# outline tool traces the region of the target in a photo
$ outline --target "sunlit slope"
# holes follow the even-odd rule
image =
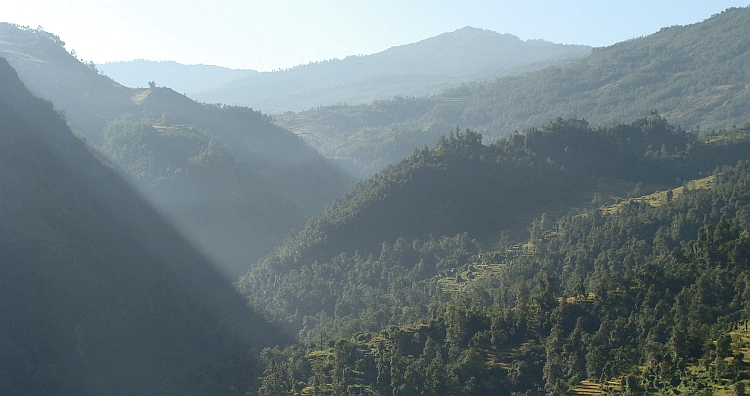
[[[254,348],[286,343],[288,339],[245,305],[245,301],[204,256],[181,237],[134,190],[94,156],[52,109],[52,103],[31,97],[4,58],[0,63],[0,292],[0,394],[225,394],[233,387],[243,392],[254,387],[256,371]]]
[[[346,189],[350,178],[326,161],[313,149],[292,133],[270,123],[270,118],[247,108],[200,104],[167,88],[149,88],[135,91],[133,112],[109,123],[98,146],[102,153],[131,176],[141,191],[204,250],[224,263],[230,275],[237,276],[247,271],[247,265],[280,244],[292,228],[302,228],[309,217],[316,215]]]
[[[443,96],[461,98],[463,125],[474,125],[494,135],[504,134],[557,117],[583,117],[596,126],[644,116],[655,109],[676,125],[689,130],[699,125],[705,130],[725,128],[747,122],[750,75],[750,48],[747,38],[750,34],[750,8],[733,8],[693,25],[666,27],[649,36],[633,39],[607,47],[595,49],[589,57],[566,66],[548,68],[521,78],[508,78],[467,91],[459,89],[447,92]]]
[[[587,209],[575,210],[553,222],[546,216],[529,224],[529,234],[518,245],[502,241],[495,247],[480,249],[464,235],[383,244],[380,255],[339,255],[325,264],[316,262],[272,279],[277,304],[289,303],[300,310],[289,317],[304,315],[302,331],[306,347],[269,352],[262,389],[291,390],[302,395],[329,392],[334,394],[577,395],[627,394],[672,395],[676,393],[715,395],[743,394],[748,382],[748,280],[750,276],[750,165],[744,161],[718,168],[707,177],[686,182],[678,188],[631,198],[620,196],[616,208],[597,199]],[[733,135],[748,135],[747,127],[720,135],[722,141]],[[311,304],[317,304],[318,314],[306,315]]]

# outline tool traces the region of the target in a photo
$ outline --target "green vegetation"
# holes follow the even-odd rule
[[[377,331],[388,325],[406,325],[426,318],[433,303],[440,303],[446,284],[441,278],[449,274],[459,283],[474,278],[478,274],[457,272],[466,259],[491,249],[501,240],[503,246],[522,242],[531,222],[532,238],[538,238],[553,219],[576,207],[587,207],[592,200],[602,203],[613,199],[600,197],[604,187],[618,189],[621,195],[641,196],[646,186],[666,186],[681,195],[680,181],[700,176],[703,171],[747,158],[749,141],[714,140],[711,144],[670,125],[657,113],[648,118],[592,130],[583,119],[561,120],[516,134],[485,147],[481,142],[481,135],[468,131],[441,138],[434,149],[417,150],[410,158],[392,166],[356,186],[282,246],[252,267],[238,284],[256,306],[266,309],[288,324],[288,328],[308,341],[320,337],[364,331]],[[498,264],[495,259],[477,264]],[[521,250],[534,250],[532,243]]]
[[[13,48],[13,61],[55,95],[69,88],[70,112],[53,111],[52,103],[32,97],[8,63],[0,61],[0,305],[0,394],[26,394],[469,395],[744,394],[750,377],[750,129],[747,119],[747,19],[750,9],[731,9],[698,25],[664,29],[657,34],[597,50],[583,61],[514,78],[453,89],[433,98],[399,98],[363,106],[340,106],[284,116],[311,139],[344,157],[354,148],[364,169],[375,171],[391,151],[409,157],[387,166],[334,201],[326,199],[346,185],[325,161],[291,132],[272,124],[269,116],[245,107],[199,104],[163,86],[132,90],[116,85],[66,53],[58,37],[39,30],[0,25],[0,49]],[[62,70],[90,76],[86,85],[111,84],[109,92],[97,91],[104,104],[91,103],[86,90],[52,83]],[[213,265],[213,254],[248,270],[232,287]],[[435,147],[400,151],[455,123],[472,126],[435,139]],[[284,243],[256,262],[253,255],[310,215],[302,231],[288,234]],[[321,215],[312,217],[322,202],[330,203]],[[661,108],[679,127],[651,108]],[[78,131],[67,129],[62,113]]]
[[[584,118],[596,126],[605,126],[645,116],[656,109],[674,124],[688,130],[700,127],[706,130],[728,129],[746,123],[750,91],[750,49],[746,39],[750,34],[750,7],[726,10],[698,24],[665,28],[654,34],[594,50],[589,57],[559,66],[553,66],[521,76],[501,78],[493,82],[469,84],[449,89],[438,95],[427,98],[400,98],[353,106],[330,106],[278,117],[281,124],[302,135],[325,156],[337,159],[360,178],[369,177],[388,164],[405,159],[414,148],[429,144],[459,124],[481,134],[491,141],[530,127],[541,125],[557,118]]]
[[[240,283],[256,305],[262,304],[300,330],[302,346],[264,351],[267,368],[260,394],[267,388],[307,394],[562,394],[573,392],[640,394],[709,394],[741,388],[750,377],[744,353],[749,344],[745,337],[750,273],[750,163],[740,162],[699,180],[620,203],[615,210],[597,206],[572,212],[552,222],[546,215],[533,222],[525,239],[514,245],[506,235],[505,242],[483,248],[466,234],[423,241],[400,238],[394,244],[384,243],[380,256],[342,253],[330,260],[321,260],[324,243],[298,244],[314,231],[315,222],[284,247],[258,264]],[[686,134],[654,134],[658,139],[686,139],[691,149],[671,158],[683,172],[685,162],[700,162],[697,153],[733,152],[732,145],[712,146]],[[571,133],[577,121],[557,122],[568,129],[550,126],[496,143],[503,146],[514,140],[537,141],[547,131],[542,147]],[[649,119],[589,132],[603,136],[639,125],[663,125],[661,131],[675,131],[656,116]],[[601,172],[607,177],[621,170],[583,165],[596,162],[579,162],[580,171]],[[453,139],[468,151],[467,134]],[[287,249],[298,249],[285,261]],[[662,162],[653,163],[665,170],[671,168]],[[747,141],[740,143],[747,159]],[[621,142],[634,142],[623,134]],[[648,150],[642,157],[654,157]],[[432,154],[440,151],[440,142]]]

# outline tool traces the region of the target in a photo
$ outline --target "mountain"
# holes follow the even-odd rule
[[[27,29],[8,24],[0,24],[0,54],[5,56],[32,93],[52,101],[70,123],[102,157],[130,180],[146,198],[198,247],[213,260],[220,263],[228,276],[235,277],[247,271],[247,263],[260,258],[282,242],[291,229],[302,227],[310,216],[320,213],[324,207],[349,188],[351,178],[322,157],[299,137],[273,124],[269,116],[245,107],[201,104],[168,88],[154,86],[142,89],[127,88],[98,73],[93,64],[85,64],[69,54],[58,37],[38,29]]]
[[[232,388],[246,391],[257,387],[258,348],[288,343],[290,339],[245,304],[246,300],[227,282],[219,269],[181,235],[130,186],[105,164],[67,126],[49,102],[31,96],[4,57],[0,62],[0,237],[0,394],[230,394]]]
[[[700,177],[713,169],[747,159],[750,147],[747,126],[713,142],[672,126],[656,113],[649,117],[604,128],[591,128],[583,119],[560,120],[484,145],[480,134],[468,130],[441,138],[433,149],[416,150],[410,158],[390,166],[356,186],[327,209],[324,214],[309,221],[304,229],[255,265],[238,283],[255,305],[265,308],[287,323],[288,329],[312,341],[323,335],[376,331],[391,325],[404,325],[428,318],[430,306],[441,300],[433,282],[449,275],[469,257],[494,248],[499,241],[521,242],[530,228],[535,239],[540,227],[576,208],[582,208],[617,197],[641,195],[648,190],[678,188],[682,181]]]
[[[747,330],[750,269],[750,156],[750,125],[705,135],[676,128],[656,113],[629,123],[593,128],[581,119],[558,120],[484,145],[480,134],[468,131],[441,138],[433,149],[416,150],[408,159],[390,166],[356,186],[277,250],[258,262],[237,284],[254,304],[274,314],[306,346],[277,351],[267,359],[261,389],[301,392],[487,395],[528,394],[643,394],[704,393],[743,389],[750,372],[745,361],[750,334]]]
[[[329,106],[277,117],[279,123],[304,137],[324,155],[333,158],[360,177],[371,176],[386,165],[407,157],[415,149],[433,143],[439,135],[447,133],[457,125],[481,133],[490,141],[529,127],[541,125],[557,118],[583,117],[593,125],[607,126],[617,122],[647,116],[652,111],[657,110],[672,123],[687,129],[700,128],[704,130],[719,129],[744,124],[747,120],[750,86],[750,50],[746,38],[750,33],[750,8],[733,8],[693,25],[668,27],[646,37],[636,38],[607,47],[594,49],[588,57],[519,76],[506,77],[490,82],[464,85],[448,89],[439,95],[417,98],[398,98],[353,106]]]
[[[476,252],[470,242],[456,237],[388,247],[380,257],[337,257],[336,265],[303,267],[303,274],[319,276],[312,284],[341,287],[361,283],[358,289],[346,289],[336,298],[336,314],[368,310],[361,318],[365,323],[390,322],[382,331],[356,331],[356,322],[343,322],[339,331],[328,332],[307,341],[305,349],[289,348],[275,352],[261,380],[261,390],[296,391],[303,394],[328,391],[334,394],[516,395],[697,394],[745,394],[750,371],[748,364],[748,304],[750,271],[750,163],[743,161],[681,186],[616,203],[572,212],[554,222],[534,223],[524,243]],[[414,281],[415,275],[437,261],[450,265],[433,278]],[[369,307],[362,307],[380,281],[389,292]],[[330,317],[320,316],[321,321],[306,317],[307,326],[330,324]],[[395,320],[419,315],[424,317],[397,327]],[[342,264],[361,267],[359,272],[342,270]],[[748,135],[748,127],[725,136]],[[349,272],[323,282],[341,272]]]
[[[559,64],[588,55],[591,49],[585,46],[561,45],[539,40],[523,41],[509,34],[500,34],[486,30],[466,27],[453,32],[444,34],[415,43],[391,48],[373,55],[357,56],[312,63],[281,71],[257,73],[250,71],[232,71],[239,77],[221,84],[218,82],[229,75],[229,70],[215,69],[211,77],[200,81],[189,81],[187,76],[208,76],[206,66],[187,66],[170,63],[147,63],[139,61],[100,65],[105,74],[126,85],[132,80],[139,87],[148,81],[165,82],[178,91],[205,102],[249,106],[270,113],[280,114],[289,111],[300,111],[323,105],[346,103],[356,104],[400,96],[421,96],[435,94],[448,87],[467,82],[489,80],[503,76],[520,74],[552,64]],[[215,81],[212,87],[206,87],[206,81]],[[169,72],[179,73],[168,77]]]

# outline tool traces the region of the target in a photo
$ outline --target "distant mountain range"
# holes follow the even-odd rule
[[[130,89],[95,71],[93,64],[86,65],[67,52],[58,36],[39,29],[26,29],[8,24],[0,24],[0,56],[5,56],[32,93],[51,101],[55,107],[86,140],[98,156],[126,175],[149,201],[232,278],[247,271],[249,263],[261,257],[282,242],[291,229],[303,227],[308,217],[315,215],[350,186],[350,177],[322,157],[298,136],[272,123],[269,116],[243,107],[200,104],[168,88]]]
[[[140,60],[99,65],[100,71],[126,86],[143,87],[150,81],[169,87],[202,102],[249,106],[272,114],[305,110],[323,105],[346,103],[357,104],[400,96],[420,96],[436,94],[449,87],[468,82],[491,80],[499,77],[521,74],[555,64],[560,64],[589,55],[591,48],[586,46],[555,44],[540,40],[523,41],[512,35],[468,27],[415,43],[391,48],[373,55],[357,56],[312,63],[281,71],[259,73],[251,70],[237,70],[201,65],[186,66],[171,62],[152,62]]]
[[[210,65],[186,65],[171,61],[151,61],[139,59],[139,60],[106,63],[96,66],[101,72],[127,87],[148,87],[148,83],[152,81],[160,86],[165,86],[193,98],[198,94],[209,92],[237,80],[257,75],[262,73],[252,70],[231,69],[223,67]]]
[[[615,122],[647,116],[657,110],[672,123],[686,129],[700,127],[703,131],[741,125],[750,120],[750,20],[750,8],[728,9],[700,23],[665,28],[651,35],[596,49],[587,57],[519,76],[506,77],[489,82],[456,86],[432,97],[398,98],[353,106],[327,106],[277,117],[277,122],[302,136],[325,156],[336,159],[358,177],[370,176],[387,165],[407,157],[417,148],[433,144],[439,135],[447,134],[458,125],[480,133],[489,141],[560,118],[582,117],[595,126],[608,126]]]

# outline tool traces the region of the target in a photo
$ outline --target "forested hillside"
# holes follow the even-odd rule
[[[485,147],[479,134],[469,131],[441,139],[433,150],[421,150],[363,182],[275,252],[257,263],[238,285],[256,306],[269,310],[308,347],[268,350],[263,354],[267,367],[260,394],[284,391],[330,394],[365,393],[485,395],[490,394],[564,394],[569,391],[636,394],[671,394],[672,389],[708,395],[721,389],[743,389],[742,379],[750,379],[743,354],[750,345],[750,334],[745,330],[750,246],[748,239],[748,162],[750,150],[750,126],[701,135],[674,127],[658,114],[629,123],[594,129],[580,119],[562,120],[526,130]]]
[[[104,164],[71,132],[49,102],[31,96],[4,57],[0,62],[0,295],[0,394],[16,395],[67,394],[230,394],[232,389],[243,392],[257,388],[258,348],[285,344],[292,340],[246,306],[246,300],[226,281],[218,268],[181,236],[124,181]]]
[[[406,97],[354,106],[329,106],[279,117],[278,122],[302,136],[326,156],[335,158],[361,177],[369,177],[387,165],[407,157],[415,149],[434,142],[437,137],[460,125],[482,134],[490,141],[529,127],[541,125],[557,118],[584,118],[596,127],[646,116],[656,109],[674,124],[688,130],[699,127],[705,130],[726,128],[746,122],[750,91],[750,49],[747,38],[750,34],[750,8],[728,9],[696,25],[666,27],[654,34],[594,50],[589,57],[559,66],[553,66],[521,76],[501,78],[493,82],[461,85],[431,97]]]
[[[467,27],[447,33],[415,43],[394,47],[373,55],[353,56],[296,66],[291,69],[263,72],[218,69],[210,70],[208,66],[198,65],[191,66],[137,61],[101,65],[105,74],[128,86],[141,87],[149,81],[165,84],[198,100],[205,102],[247,106],[275,114],[343,103],[356,104],[398,96],[421,96],[439,93],[446,88],[467,82],[491,80],[503,76],[519,74],[583,57],[590,53],[590,46],[556,44],[540,40],[523,41],[509,34],[500,34],[486,30]],[[185,79],[186,75],[201,76],[194,80]]]
[[[380,278],[379,282],[391,281],[391,288],[410,290],[391,312],[425,317],[409,326],[391,326],[379,332],[338,333],[338,337],[310,339],[305,348],[272,349],[263,353],[268,364],[259,393],[265,395],[299,391],[320,394],[524,395],[685,394],[701,395],[744,394],[750,376],[748,314],[750,267],[750,164],[743,162],[677,188],[660,192],[658,201],[649,196],[612,207],[593,207],[549,223],[535,223],[523,248],[502,246],[479,253],[452,244],[450,251],[440,251],[435,243],[415,244],[399,252],[413,252],[406,266],[392,256],[364,260],[372,266],[362,268],[363,278],[341,277],[356,282],[377,281],[378,274],[402,273],[401,277]],[[425,262],[425,252],[440,258],[459,258],[452,271],[410,284],[411,278]],[[351,294],[342,294],[337,309],[353,299]]]
[[[51,101],[72,126],[98,151],[98,155],[126,175],[144,196],[204,252],[220,264],[231,278],[246,272],[247,259],[257,260],[282,242],[291,229],[302,227],[308,217],[319,214],[325,206],[347,190],[351,182],[349,177],[322,157],[301,139],[289,131],[273,124],[269,116],[245,107],[200,104],[168,88],[153,86],[143,89],[127,88],[98,73],[93,63],[86,64],[68,53],[57,36],[39,29],[22,28],[8,24],[0,24],[0,51],[18,71],[21,80],[28,84],[30,91]]]
[[[502,244],[521,242],[530,227],[537,236],[552,220],[576,207],[582,208],[618,197],[640,195],[658,188],[673,188],[723,165],[747,159],[750,146],[747,128],[730,131],[711,144],[697,135],[674,127],[657,114],[626,124],[617,124],[607,128],[591,128],[581,119],[559,120],[539,128],[532,128],[486,146],[481,143],[481,135],[468,131],[440,139],[435,148],[416,151],[410,158],[389,167],[355,187],[281,247],[255,265],[238,284],[256,305],[272,312],[308,341],[324,334],[351,334],[357,331],[376,331],[391,325],[402,325],[425,319],[432,302],[439,301],[434,282],[464,264],[467,258]]]

